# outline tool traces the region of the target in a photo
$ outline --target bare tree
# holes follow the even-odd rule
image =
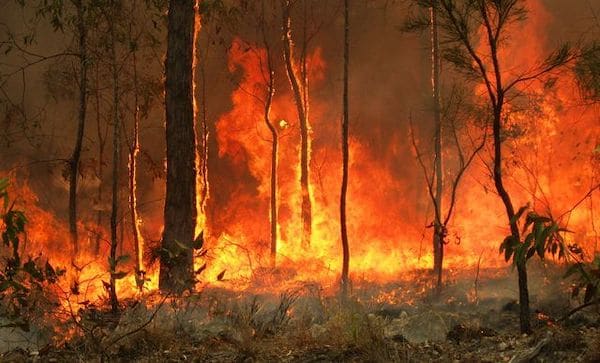
[[[439,37],[439,6],[436,0],[415,0],[418,10],[417,15],[411,15],[401,29],[407,31],[422,31],[429,28],[430,32],[431,66],[431,99],[433,111],[434,126],[433,147],[433,158],[430,165],[423,152],[417,145],[411,120],[410,126],[412,143],[426,180],[428,193],[432,202],[434,213],[434,219],[429,227],[433,227],[433,252],[434,258],[433,271],[436,277],[436,289],[439,294],[442,286],[444,250],[447,243],[448,225],[452,217],[456,201],[456,193],[463,175],[478,153],[485,145],[487,124],[483,128],[483,137],[478,141],[468,137],[472,147],[471,151],[467,153],[457,129],[457,122],[467,123],[471,118],[479,116],[472,114],[471,107],[465,104],[465,98],[454,86],[444,110],[442,102],[441,88],[442,84],[441,64],[442,60]],[[454,175],[450,177],[444,162],[444,148],[451,157],[452,151],[458,160],[458,164]],[[449,204],[446,211],[443,204],[447,197]],[[423,9],[427,9],[429,13],[428,17],[424,16]],[[454,145],[455,151],[449,148],[450,143]],[[445,135],[449,135],[449,140],[445,141]],[[449,183],[444,175],[450,178]]]
[[[471,150],[467,151],[459,133],[458,121],[464,123],[473,116],[463,109],[469,108],[464,105],[463,96],[454,91],[449,98],[445,112],[440,111],[440,118],[443,114],[448,124],[447,130],[451,133],[451,140],[454,147],[454,152],[448,146],[450,142],[435,145],[432,171],[430,172],[423,153],[418,147],[414,133],[412,122],[410,126],[412,143],[416,153],[417,159],[425,177],[428,194],[434,207],[434,221],[430,227],[434,227],[434,242],[438,243],[437,251],[434,249],[434,259],[439,257],[439,265],[434,270],[436,277],[436,288],[438,295],[441,291],[443,279],[443,267],[444,247],[448,242],[448,226],[455,210],[457,193],[463,176],[478,154],[485,146],[487,138],[487,123],[482,126],[483,136],[477,141],[470,135],[466,137],[471,145]],[[452,151],[459,161],[452,176],[447,173],[449,182],[447,188],[438,188],[439,177],[437,169],[440,165],[438,159],[444,147],[449,155]],[[439,202],[443,197],[448,197],[448,206],[445,210]],[[434,139],[438,139],[436,130],[436,135]],[[435,256],[436,251],[439,255]]]

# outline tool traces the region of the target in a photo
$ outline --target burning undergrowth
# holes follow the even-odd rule
[[[442,296],[436,296],[431,282],[419,270],[409,275],[406,280],[383,284],[356,284],[350,296],[343,305],[335,292],[317,284],[298,284],[279,293],[251,288],[239,291],[216,285],[204,288],[201,292],[179,297],[151,293],[123,301],[124,310],[117,316],[101,305],[88,304],[77,311],[57,309],[54,316],[46,316],[63,322],[57,327],[31,325],[35,334],[27,334],[30,344],[27,352],[13,349],[2,358],[11,361],[26,359],[108,359],[153,361],[194,359],[198,356],[210,361],[269,360],[298,362],[305,361],[414,361],[478,359],[482,361],[507,361],[513,357],[529,353],[540,343],[539,359],[593,361],[599,331],[597,310],[581,311],[562,320],[576,300],[569,301],[570,281],[561,279],[564,269],[548,264],[540,264],[531,268],[532,299],[535,310],[534,324],[537,334],[527,337],[515,333],[517,303],[513,271],[505,269],[463,270],[450,274]],[[2,338],[15,344],[25,335],[9,336],[4,328]]]

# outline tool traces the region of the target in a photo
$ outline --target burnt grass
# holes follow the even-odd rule
[[[354,280],[351,296],[342,304],[335,294],[335,286],[324,287],[314,282],[294,283],[274,293],[272,286],[260,281],[241,291],[222,286],[212,286],[190,296],[166,299],[155,294],[135,300],[122,301],[122,312],[117,317],[101,307],[85,307],[70,321],[54,323],[72,329],[68,338],[61,337],[59,328],[54,338],[37,349],[15,348],[0,355],[0,362],[38,361],[42,362],[99,361],[116,362],[177,362],[181,361],[204,362],[533,362],[600,362],[600,308],[595,306],[582,310],[559,322],[560,318],[582,302],[570,296],[571,281],[563,279],[564,270],[560,267],[538,263],[530,268],[530,286],[533,334],[528,336],[519,333],[516,273],[509,268],[480,270],[477,281],[473,270],[447,271],[447,279],[441,294],[437,295],[431,285],[432,275],[427,271],[414,271],[396,282],[383,284]],[[541,346],[539,352],[531,353],[536,346]]]

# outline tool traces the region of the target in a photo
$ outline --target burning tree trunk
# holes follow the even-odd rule
[[[143,254],[144,242],[140,230],[140,219],[137,208],[137,158],[140,151],[139,138],[140,111],[139,98],[140,93],[138,75],[137,50],[138,45],[137,40],[133,37],[134,33],[134,22],[129,22],[129,29],[128,33],[132,64],[131,62],[133,77],[133,111],[133,133],[131,142],[127,141],[129,149],[128,162],[128,182],[129,196],[128,198],[135,257],[135,277],[136,285],[140,291],[143,289],[145,278],[145,272],[143,262]],[[133,10],[137,8],[137,2],[134,0],[132,6]]]
[[[312,209],[309,182],[310,141],[309,136],[309,126],[307,110],[308,100],[308,96],[303,94],[302,89],[306,89],[304,85],[307,80],[299,80],[298,73],[294,60],[293,49],[293,43],[291,37],[291,23],[290,14],[292,5],[290,0],[282,0],[283,22],[283,41],[284,59],[286,66],[286,70],[291,86],[293,92],[299,120],[301,141],[300,162],[301,206],[301,216],[303,229],[302,242],[304,246],[309,246],[311,241],[312,219]]]
[[[165,84],[167,166],[167,182],[164,215],[164,229],[162,241],[159,287],[163,291],[180,293],[187,289],[193,288],[193,261],[192,244],[194,237],[197,216],[196,193],[196,137],[194,125],[193,92],[193,70],[195,17],[194,0],[169,0],[167,54],[165,68],[166,79]]]
[[[434,213],[435,214],[433,240],[434,262],[433,270],[437,277],[438,292],[441,287],[446,228],[442,224],[442,209],[443,187],[444,182],[443,177],[442,142],[442,127],[441,110],[440,87],[440,63],[437,15],[437,5],[434,0],[430,9],[431,15],[431,39],[432,61],[432,89],[435,131],[434,141],[435,147],[435,156],[434,160],[435,180]]]
[[[205,65],[197,59],[201,56],[199,49],[198,42],[198,34],[201,27],[201,22],[199,0],[195,0],[193,43],[192,47],[193,51],[192,68],[192,90],[194,118],[194,125],[196,125],[196,121],[200,116],[200,110],[198,107],[198,103],[196,86],[197,82],[196,70],[200,67],[202,73],[201,78],[202,108],[202,115],[200,129],[201,138],[199,144],[196,139],[196,157],[197,179],[196,184],[199,184],[198,178],[201,178],[201,184],[200,197],[196,196],[197,211],[196,228],[196,232],[200,231],[196,239],[198,241],[202,240],[201,245],[203,242],[204,231],[207,225],[206,218],[206,206],[208,199],[209,188],[208,175],[208,137],[207,110],[206,112],[207,103],[205,99],[206,95],[206,80]],[[194,248],[200,248],[199,245]],[[198,189],[195,193],[198,194]]]
[[[199,140],[199,153],[200,157],[199,164],[199,173],[202,180],[200,194],[198,203],[203,220],[203,227],[207,228],[207,217],[206,208],[208,200],[210,194],[208,165],[209,145],[208,105],[206,88],[207,84],[206,73],[207,64],[205,60],[207,59],[212,42],[210,30],[207,35],[206,47],[203,52],[198,48],[196,48],[195,61],[197,62],[196,66],[200,72],[200,107],[197,111],[201,114],[200,119],[200,128],[201,134]],[[199,20],[200,14],[196,14]],[[196,34],[199,29],[195,29]]]
[[[103,203],[103,192],[104,188],[103,184],[104,172],[104,157],[107,135],[109,129],[107,124],[105,130],[102,130],[102,122],[100,112],[101,107],[100,104],[100,87],[99,82],[100,78],[98,65],[96,65],[95,86],[95,102],[96,120],[98,143],[98,166],[97,170],[98,186],[96,199],[96,207],[97,211],[96,220],[96,236],[93,248],[93,252],[96,257],[100,251],[100,246],[103,236],[103,232],[102,228],[104,208]]]
[[[110,300],[112,311],[114,312],[118,311],[118,300],[116,292],[116,282],[117,252],[118,240],[117,236],[118,218],[119,196],[119,175],[121,139],[120,130],[121,126],[120,117],[119,71],[118,70],[116,50],[117,44],[116,36],[114,26],[114,20],[108,17],[111,43],[111,65],[113,88],[113,171],[112,180],[112,203],[110,225],[111,232],[110,255],[109,259],[110,263]],[[111,3],[113,8],[118,5]]]
[[[135,263],[136,285],[142,291],[145,280],[145,273],[143,263],[143,250],[144,242],[140,232],[140,220],[137,209],[137,157],[140,151],[139,140],[139,128],[140,110],[138,97],[139,95],[139,90],[137,70],[137,62],[135,44],[132,53],[132,58],[134,94],[134,109],[132,142],[130,146],[129,153],[128,175],[129,179],[129,205],[131,218],[135,257]],[[128,32],[131,36],[132,31]]]
[[[207,94],[206,89],[206,65],[202,62],[199,66],[201,74],[201,110],[202,115],[200,128],[201,132],[200,143],[200,170],[199,170],[202,181],[199,201],[200,211],[204,219],[204,227],[205,229],[207,224],[206,205],[210,194],[208,170],[209,140],[209,132],[207,116],[207,102],[206,98]],[[207,49],[210,45],[210,42],[207,42]]]
[[[87,31],[85,21],[86,14],[85,9],[84,0],[75,0],[74,4],[76,8],[76,23],[78,35],[80,72],[79,77],[79,100],[78,121],[75,146],[69,163],[69,229],[71,242],[73,250],[73,261],[76,261],[79,251],[77,224],[77,186],[79,170],[79,166],[81,155],[85,126],[87,103],[87,82],[88,78],[87,74],[88,66],[87,41]]]
[[[343,108],[342,131],[342,158],[343,162],[342,169],[343,173],[340,198],[340,221],[343,258],[341,279],[342,297],[345,298],[348,292],[349,278],[349,259],[350,261],[346,217],[346,200],[348,184],[349,164],[349,111],[348,88],[349,54],[349,0],[344,0],[344,52],[343,85]]]

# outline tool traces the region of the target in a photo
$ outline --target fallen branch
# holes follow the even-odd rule
[[[539,354],[542,348],[546,346],[550,341],[551,336],[549,335],[539,341],[535,346],[527,350],[520,352],[515,355],[510,359],[509,363],[525,363],[529,362]]]
[[[561,322],[568,319],[569,317],[583,309],[589,307],[589,306],[598,305],[600,304],[600,299],[596,299],[584,304],[577,307],[573,309],[566,314],[564,316],[557,320],[557,322]]]

